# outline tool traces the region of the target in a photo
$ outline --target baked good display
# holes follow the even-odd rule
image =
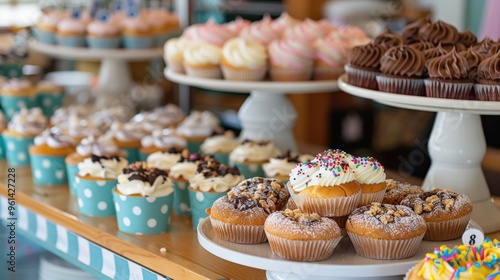
[[[55,111],[59,108],[63,106],[64,100],[64,89],[62,86],[58,85],[51,81],[47,80],[41,80],[36,85],[36,104],[42,108],[44,115],[48,117],[52,116]]]
[[[213,133],[213,135],[205,139],[200,148],[200,153],[207,154],[212,156],[222,163],[229,164],[229,155],[239,144],[239,142],[232,130],[228,130],[218,129],[216,128]]]
[[[267,72],[267,63],[268,57],[264,44],[249,38],[232,38],[225,43],[222,49],[221,66],[224,79],[228,80],[253,81],[263,80]]]
[[[125,157],[130,163],[135,162],[140,160],[140,155],[139,150],[141,147],[141,140],[147,135],[147,131],[143,130],[141,123],[129,122],[124,123],[120,122],[113,122],[110,128],[105,133],[114,139],[113,140],[118,147],[125,153]]]
[[[498,69],[496,68],[496,64],[500,58],[498,54],[496,54],[484,59],[477,67],[477,82],[474,87],[475,94],[478,100],[487,101],[500,101],[500,77]]]
[[[463,233],[470,219],[470,215],[473,209],[472,203],[466,195],[457,193],[450,190],[436,189],[420,194],[411,194],[401,201],[401,205],[409,206],[416,214],[421,215],[427,224],[427,231],[424,238],[425,240],[438,241],[450,240],[460,237]]]
[[[427,229],[426,223],[424,219],[407,206],[375,203],[358,208],[351,213],[347,219],[346,226],[347,233],[353,244],[357,254],[364,257],[378,259],[402,259],[410,257],[416,254]]]
[[[30,81],[26,79],[9,79],[3,83],[0,87],[0,103],[4,111],[5,116],[9,121],[13,116],[14,114],[18,112],[23,108],[32,108],[36,106],[36,89]]]
[[[433,251],[426,254],[425,258],[420,261],[416,266],[412,267],[406,275],[406,280],[414,280],[469,279],[477,279],[494,280],[500,278],[500,245],[497,239],[493,240],[486,238],[481,244],[471,245],[462,245],[451,247],[443,245]]]
[[[421,194],[425,191],[420,187],[422,186],[413,185],[409,183],[405,182],[401,182],[391,179],[386,179],[385,184],[386,182],[386,191],[383,198],[382,203],[387,204],[399,205],[403,199],[407,196],[411,194]]]
[[[193,110],[177,127],[177,131],[180,136],[184,137],[187,141],[188,148],[191,153],[195,153],[199,152],[200,147],[206,138],[210,137],[213,133],[219,126],[219,120],[216,115],[209,111],[201,111]]]
[[[278,180],[270,178],[254,177],[240,182],[227,193],[227,195],[217,199],[213,204],[209,211],[210,219],[214,232],[218,238],[231,242],[250,244],[262,243],[267,241],[266,235],[264,231],[264,223],[270,214],[283,209],[287,203],[289,196],[288,190],[282,182]]]
[[[264,227],[272,252],[282,258],[295,261],[306,261],[310,262],[323,260],[330,257],[342,238],[341,231],[337,224],[332,220],[321,216],[315,213],[305,213],[298,209],[294,210],[288,209],[272,213],[265,221]]]
[[[253,141],[246,139],[230,153],[229,158],[230,164],[237,166],[245,177],[245,178],[260,177],[266,176],[263,169],[263,165],[268,162],[272,158],[278,156],[280,153],[279,149],[270,141]]]
[[[376,78],[380,73],[380,60],[386,49],[382,46],[371,43],[368,44],[354,47],[351,51],[349,57],[349,62],[345,66],[346,77],[349,84],[365,88],[377,90],[378,86]]]
[[[267,177],[275,178],[280,180],[286,184],[289,180],[290,176],[289,175],[292,169],[299,163],[311,160],[315,157],[305,154],[298,154],[288,151],[287,152],[276,157],[271,158],[268,163],[263,164],[263,169]]]
[[[139,150],[139,160],[145,161],[150,154],[161,151],[169,151],[173,149],[179,152],[183,149],[187,147],[187,140],[176,132],[175,128],[168,128],[163,129],[159,129],[153,130],[151,134],[144,136],[141,140],[141,147]]]
[[[373,202],[382,202],[386,189],[386,176],[384,168],[377,160],[372,157],[352,157],[349,164],[354,173],[354,178],[361,186],[361,197],[358,206],[361,206],[369,204]]]

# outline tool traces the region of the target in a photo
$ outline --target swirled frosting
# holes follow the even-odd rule
[[[179,152],[176,148],[172,148],[167,151],[161,151],[155,152],[149,155],[146,160],[148,165],[149,166],[163,170],[170,170],[172,166],[174,166],[181,158],[180,150]]]
[[[240,173],[237,167],[229,167],[212,158],[209,158],[200,162],[197,168],[197,173],[189,179],[191,189],[192,188],[204,192],[214,191],[218,193],[223,193],[227,192],[239,183],[245,179]]]
[[[55,127],[48,129],[44,130],[41,134],[37,135],[34,140],[34,144],[37,146],[42,146],[46,145],[52,148],[56,149],[70,147],[74,147],[76,144],[73,138],[69,135],[64,133],[59,129]]]
[[[202,112],[194,110],[189,116],[185,118],[183,122],[179,124],[177,128],[177,132],[182,135],[189,137],[201,137],[205,136],[207,137],[211,135],[215,128],[219,125],[219,121],[217,117],[212,113],[208,111],[204,111]]]
[[[478,81],[485,80],[490,81],[494,81],[498,83],[500,82],[500,53],[497,53],[497,54],[485,59],[481,62],[477,68],[477,75]]]
[[[426,41],[417,41],[419,42],[415,42],[410,44],[408,44],[418,50],[423,51],[423,52],[429,49],[432,49],[436,47],[433,43]]]
[[[439,45],[433,48],[427,49],[424,51],[423,52],[424,55],[426,60],[427,60],[444,55],[448,53],[444,48],[443,49],[440,43]]]
[[[456,44],[459,40],[459,33],[457,29],[453,26],[442,21],[439,20],[433,23],[426,24],[421,27],[419,31],[419,35],[422,40],[429,41],[436,45],[440,43],[443,45],[452,45]]]
[[[480,54],[478,51],[471,47],[468,50],[460,52],[459,54],[463,55],[465,57],[469,64],[470,69],[469,72],[469,76],[474,82],[477,78],[477,70],[480,63],[485,59],[484,55]]]
[[[96,137],[97,136],[90,135],[89,137],[83,138],[77,146],[76,151],[79,155],[84,156],[96,155],[97,156],[111,156],[116,155],[120,152],[118,147],[113,140],[109,135],[104,135]]]
[[[231,131],[227,131],[220,135],[215,135],[211,137],[205,139],[201,146],[200,145],[200,150],[205,154],[217,154],[219,153],[228,154],[234,150],[239,144],[239,143],[234,134],[235,133]]]
[[[184,62],[193,65],[219,65],[222,53],[221,47],[208,43],[199,43],[195,44],[188,44],[183,52],[183,56]]]
[[[426,65],[428,72],[430,78],[442,79],[447,80],[455,80],[464,79],[468,78],[469,65],[465,57],[459,54],[454,49],[450,52],[442,56],[438,57],[432,59],[427,61]]]
[[[225,24],[224,26],[228,29],[237,34],[238,34],[243,30],[251,25],[251,22],[248,20],[241,18],[243,17],[237,16],[234,20]]]
[[[482,54],[486,57],[488,57],[491,55],[490,50],[494,47],[492,46],[498,45],[498,43],[494,41],[489,37],[486,37],[475,46],[474,47],[478,52]]]
[[[101,132],[93,123],[89,118],[84,118],[80,117],[74,113],[69,115],[66,126],[62,125],[58,125],[67,131],[69,135],[75,138],[82,138],[89,135],[93,135],[96,136],[101,134]]]
[[[119,157],[112,157],[100,156],[92,155],[92,156],[79,163],[78,164],[78,175],[83,176],[89,176],[99,178],[112,179],[116,180],[118,176],[122,171],[123,168],[127,166],[128,163],[126,159]]]
[[[406,26],[403,30],[402,35],[405,40],[409,43],[417,42],[421,40],[421,36],[419,34],[419,30],[423,27],[427,25],[430,25],[431,23],[430,17],[424,17]]]
[[[386,50],[385,48],[377,44],[370,43],[370,44],[359,46],[354,47],[351,51],[349,57],[349,64],[353,66],[377,70],[380,68],[380,60]]]
[[[312,19],[306,19],[300,23],[286,29],[283,36],[294,38],[294,40],[299,40],[310,44],[315,40],[321,38],[325,36],[334,29],[331,25],[325,23],[325,22],[310,20]]]
[[[269,163],[264,164],[263,166],[266,176],[270,177],[274,177],[278,175],[284,176],[288,176],[293,168],[299,163],[309,161],[315,157],[306,154],[302,155],[294,154],[287,152],[287,153],[274,158],[270,159]]]
[[[470,47],[475,44],[477,43],[477,38],[474,33],[472,33],[469,29],[468,31],[462,32],[459,33],[459,42],[463,44],[464,44],[465,47]]]
[[[111,127],[115,123],[125,123],[130,119],[131,115],[130,116],[131,111],[129,107],[120,105],[116,106],[113,106],[109,108],[105,109],[99,110],[91,114],[90,118],[97,128],[98,127],[103,131],[105,131]]]
[[[275,40],[270,43],[268,50],[271,63],[285,68],[297,69],[301,69],[305,68],[312,67],[315,56],[315,51],[311,43],[293,39],[292,37],[286,37],[278,40]]]
[[[222,47],[225,42],[237,35],[234,31],[225,27],[224,25],[220,25],[215,22],[211,20],[203,24],[196,24],[191,26],[185,31],[183,35],[189,39],[195,44],[202,43],[206,43],[217,46]]]
[[[268,141],[262,141],[262,142],[246,140],[241,144],[234,149],[230,154],[229,158],[231,162],[238,163],[243,163],[247,162],[260,163],[266,162],[270,159],[279,155],[280,153],[279,149],[272,142]]]
[[[400,35],[391,31],[392,30],[386,29],[383,33],[374,38],[374,39],[373,43],[381,45],[387,49],[391,48],[392,47],[401,45],[405,43],[404,38]]]
[[[282,32],[286,29],[300,23],[300,20],[296,19],[292,17],[287,13],[286,12],[282,12],[282,14],[276,19],[272,22],[272,28]]]
[[[372,157],[356,157],[351,159],[349,162],[350,167],[354,170],[354,176],[356,181],[361,184],[376,184],[385,182],[386,176],[384,168],[377,160]]]
[[[184,114],[181,109],[177,106],[173,104],[168,104],[162,107],[158,107],[151,111],[143,112],[137,114],[132,118],[132,122],[142,123],[144,130],[151,132],[156,129],[167,128],[176,124],[180,122],[184,118]]]
[[[173,179],[178,179],[182,177],[184,180],[188,180],[196,173],[199,162],[202,160],[202,156],[198,154],[189,154],[189,150],[185,149],[181,152],[181,156],[178,162],[170,168],[169,176]]]
[[[422,52],[417,50],[410,46],[406,45],[401,45],[390,48],[384,54],[381,59],[381,67],[380,69],[382,73],[392,75],[406,77],[419,77],[423,76],[424,71],[425,67],[425,58]]]
[[[186,47],[191,43],[190,40],[185,37],[180,37],[176,38],[172,38],[167,41],[164,46],[164,57],[167,58],[171,58],[182,59],[183,57],[183,53]]]
[[[371,40],[366,34],[363,30],[358,27],[354,26],[344,26],[342,27],[341,27],[336,30],[330,32],[326,37],[333,37],[341,39],[343,41],[347,41],[350,45],[351,48],[355,46],[364,45],[368,44]]]
[[[319,164],[314,161],[307,161],[305,162],[299,163],[294,166],[289,175],[290,181],[292,187],[295,192],[299,192],[309,186],[313,176],[319,168]]]
[[[249,38],[245,39],[240,37],[228,40],[224,45],[222,50],[222,54],[224,61],[235,67],[243,67],[253,69],[264,67],[266,65],[268,56],[265,46],[259,42]]]
[[[139,141],[147,134],[142,128],[141,124],[132,122],[120,123],[116,122],[111,125],[110,130],[106,133],[112,135],[116,139],[120,141],[128,142],[135,141]]]
[[[272,41],[277,38],[281,37],[281,31],[273,28],[272,24],[272,20],[269,15],[264,15],[264,18],[260,21],[255,22],[241,31],[240,36],[241,37],[246,39],[250,39],[258,42],[265,46],[266,46]]]
[[[174,192],[173,184],[169,179],[166,172],[162,170],[150,167],[144,162],[136,162],[124,168],[122,173],[118,175],[117,180],[118,178],[117,190],[124,195],[129,195],[138,194],[144,197],[159,197],[166,196]]]
[[[23,135],[35,136],[41,133],[46,129],[47,125],[47,118],[43,114],[40,108],[37,107],[29,109],[22,108],[18,113],[14,114],[10,122],[8,123],[7,128],[10,130]]]
[[[174,128],[164,129],[154,130],[151,135],[144,136],[141,140],[141,145],[146,148],[151,147],[155,147],[164,149],[165,148],[175,147],[179,148],[183,148],[187,146],[187,142],[184,138],[177,134]]]
[[[80,119],[88,117],[88,110],[84,107],[82,106],[78,106],[72,105],[67,107],[63,107],[56,109],[52,116],[50,118],[50,123],[53,125],[61,127],[67,127],[68,125],[68,119],[69,121],[71,115],[75,115],[77,119]]]
[[[349,41],[345,40],[338,36],[326,36],[328,37],[318,39],[315,41],[314,46],[316,50],[316,59],[321,61],[332,67],[341,67],[347,63],[347,59],[349,51],[352,47],[352,45]]]

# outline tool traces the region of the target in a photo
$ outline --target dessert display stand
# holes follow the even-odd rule
[[[473,203],[474,209],[472,213],[472,219],[478,223],[487,234],[500,230],[500,209],[494,204],[481,167],[481,163],[486,151],[486,144],[483,130],[480,115],[500,115],[500,102],[465,100],[443,99],[381,92],[354,86],[347,83],[344,75],[339,80],[339,87],[343,91],[356,96],[373,100],[379,103],[395,107],[423,111],[438,112],[428,142],[428,150],[432,163],[423,183],[423,189],[428,190],[438,187],[450,189],[468,195]],[[411,163],[415,165],[422,164],[420,159],[410,159]]]
[[[312,81],[290,82],[258,81],[232,81],[221,79],[210,79],[193,77],[171,71],[167,67],[165,70],[165,76],[170,80],[177,83],[207,89],[238,93],[246,93],[250,92],[250,96],[246,100],[239,110],[238,115],[242,127],[242,131],[240,135],[240,139],[265,140],[272,140],[278,147],[282,151],[297,151],[297,145],[294,139],[293,133],[293,129],[297,116],[296,112],[291,102],[287,99],[286,94],[301,93],[313,93],[334,91],[338,89],[337,81]]]

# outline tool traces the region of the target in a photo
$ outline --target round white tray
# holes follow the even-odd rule
[[[198,224],[198,241],[209,252],[219,257],[235,263],[268,271],[267,276],[274,275],[280,279],[287,276],[281,277],[277,275],[294,275],[299,279],[323,279],[320,277],[328,277],[326,279],[378,279],[388,279],[392,276],[401,278],[405,273],[428,253],[442,245],[453,246],[462,244],[460,238],[454,240],[437,242],[422,241],[420,248],[416,255],[410,258],[401,260],[378,260],[366,258],[357,255],[351,242],[343,229],[342,231],[344,236],[330,258],[319,262],[299,262],[282,259],[273,254],[268,243],[249,245],[227,242],[216,237],[209,219],[208,217]],[[474,221],[470,221],[469,228],[480,228]]]

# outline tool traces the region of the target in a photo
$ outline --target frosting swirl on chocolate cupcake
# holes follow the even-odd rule
[[[486,37],[475,46],[473,47],[480,53],[487,57],[491,56],[490,51],[491,48],[495,45],[497,45],[498,44],[489,37]]]
[[[487,81],[489,81],[489,83],[493,82],[496,84],[500,84],[500,53],[497,53],[497,54],[483,60],[479,65],[477,69],[477,78],[480,83],[488,83]]]
[[[430,25],[431,23],[430,17],[424,17],[408,25],[403,29],[402,36],[409,43],[417,42],[421,40],[421,36],[419,35],[419,31],[422,27],[426,25]]]
[[[400,45],[405,43],[405,42],[404,38],[400,35],[393,32],[388,29],[386,29],[383,33],[374,38],[374,39],[373,43],[376,44],[381,45],[386,48],[389,48]]]
[[[457,80],[464,79],[468,78],[469,66],[466,58],[455,51],[453,48],[452,51],[442,56],[438,57],[432,59],[427,61],[426,66],[430,78],[449,80]]]
[[[469,76],[473,81],[477,79],[477,69],[480,63],[485,59],[484,55],[480,54],[478,51],[473,48],[469,48],[468,50],[460,52],[459,54],[464,56],[467,60],[468,61],[470,70],[469,71]]]
[[[351,51],[349,58],[349,63],[353,66],[371,69],[378,70],[380,67],[380,60],[386,49],[386,48],[377,44],[371,43],[366,45],[354,47]]]
[[[453,26],[442,21],[436,21],[436,22],[422,26],[423,27],[419,30],[419,34],[422,40],[429,41],[436,45],[440,43],[443,45],[454,45],[458,42],[459,38],[459,33],[457,29]]]
[[[427,60],[438,57],[444,55],[448,53],[444,48],[443,49],[440,43],[439,45],[431,49],[428,49],[423,52],[424,55],[426,60]]]
[[[426,41],[418,41],[420,42],[416,42],[411,44],[408,44],[418,50],[423,51],[430,49],[432,49],[436,47],[433,43]]]
[[[477,43],[477,37],[469,30],[467,30],[467,31],[459,33],[459,42],[463,44],[464,46],[469,47]]]
[[[410,46],[406,45],[399,45],[391,48],[385,52],[381,59],[381,72],[385,74],[406,77],[420,77],[423,75],[425,67],[425,58],[422,52]]]

